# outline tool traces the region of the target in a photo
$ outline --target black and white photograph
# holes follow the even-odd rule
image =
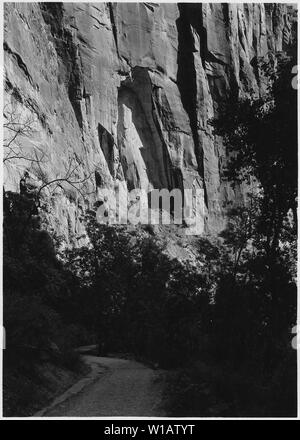
[[[189,435],[195,433],[188,419],[296,419],[298,415],[297,351],[299,344],[297,317],[298,75],[298,4],[286,2],[151,2],[5,2],[1,3],[1,62],[3,79],[1,96],[2,188],[1,248],[3,324],[2,328],[2,418],[7,419],[107,419],[103,434],[138,437],[142,430],[131,419],[151,420],[149,435]],[[126,429],[117,419],[126,418]]]

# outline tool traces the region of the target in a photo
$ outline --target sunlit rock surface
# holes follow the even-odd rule
[[[80,195],[71,185],[51,186],[43,191],[43,219],[49,229],[62,236],[68,245],[79,245],[83,243],[82,214],[97,200],[97,188],[112,188],[119,181],[129,189],[140,188],[150,191],[155,188],[202,188],[205,208],[205,231],[216,235],[223,227],[226,220],[226,204],[231,201],[241,202],[246,193],[242,187],[232,188],[224,177],[226,154],[221,138],[214,136],[208,121],[217,115],[219,104],[230,92],[246,95],[250,93],[259,94],[264,86],[257,66],[261,58],[271,57],[277,52],[283,50],[289,35],[288,6],[281,4],[235,4],[69,3],[7,3],[5,7],[4,30],[5,76],[5,102],[23,121],[32,117],[34,130],[29,137],[19,136],[18,143],[24,152],[25,159],[6,161],[5,167],[5,190],[18,190],[20,177],[26,168],[39,183],[46,175],[48,180],[64,177],[72,167],[74,180],[83,181]],[[43,153],[40,163],[27,161],[37,151]]]

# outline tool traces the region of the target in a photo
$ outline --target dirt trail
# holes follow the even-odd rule
[[[36,414],[36,416],[51,417],[98,417],[121,416],[144,416],[163,417],[166,415],[162,407],[162,381],[160,380],[161,374],[158,370],[154,370],[140,363],[130,360],[90,356],[84,355],[84,360],[92,367],[91,372],[87,377],[81,380],[56,400],[47,408]]]

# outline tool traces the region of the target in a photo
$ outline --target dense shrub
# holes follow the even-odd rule
[[[122,227],[115,227],[97,224],[92,215],[87,220],[87,227],[93,248],[74,250],[68,254],[67,258],[70,269],[79,276],[83,288],[87,289],[94,305],[94,320],[99,336],[99,345],[103,352],[112,351],[128,351],[165,366],[177,365],[196,353],[200,330],[208,307],[207,280],[194,266],[171,259],[164,251],[164,243],[138,227],[135,231]]]

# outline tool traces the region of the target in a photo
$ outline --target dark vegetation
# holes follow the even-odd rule
[[[90,242],[89,246],[66,252],[58,258],[55,237],[40,229],[38,216],[32,214],[31,201],[22,195],[5,192],[4,199],[4,320],[7,339],[4,361],[4,402],[6,415],[20,415],[38,396],[31,391],[32,380],[38,383],[40,364],[54,363],[60,367],[75,369],[80,365],[73,347],[97,341],[100,354],[119,353],[132,353],[138,358],[172,371],[169,376],[169,413],[175,416],[296,416],[296,352],[291,345],[291,329],[296,323],[296,285],[295,276],[296,254],[297,124],[297,93],[291,87],[291,61],[282,60],[264,98],[230,101],[224,108],[219,119],[212,122],[217,133],[224,136],[232,160],[228,164],[228,179],[250,181],[256,176],[255,191],[250,184],[248,201],[244,207],[229,207],[227,228],[218,239],[202,237],[197,240],[197,265],[170,258],[161,239],[141,227],[132,229],[98,224],[92,211],[86,217],[86,228]],[[29,385],[22,381],[16,379],[25,376],[30,379]]]
[[[62,392],[61,387],[70,386],[84,368],[73,349],[79,343],[85,343],[86,330],[76,322],[76,316],[71,318],[70,303],[75,277],[64,269],[63,265],[57,258],[53,239],[46,231],[39,229],[39,219],[37,215],[33,215],[34,201],[16,193],[6,192],[4,196],[3,255],[4,325],[6,332],[6,348],[4,352],[4,412],[6,416],[27,415],[39,409],[39,405],[46,404],[56,394]],[[62,378],[60,382],[58,375]]]

